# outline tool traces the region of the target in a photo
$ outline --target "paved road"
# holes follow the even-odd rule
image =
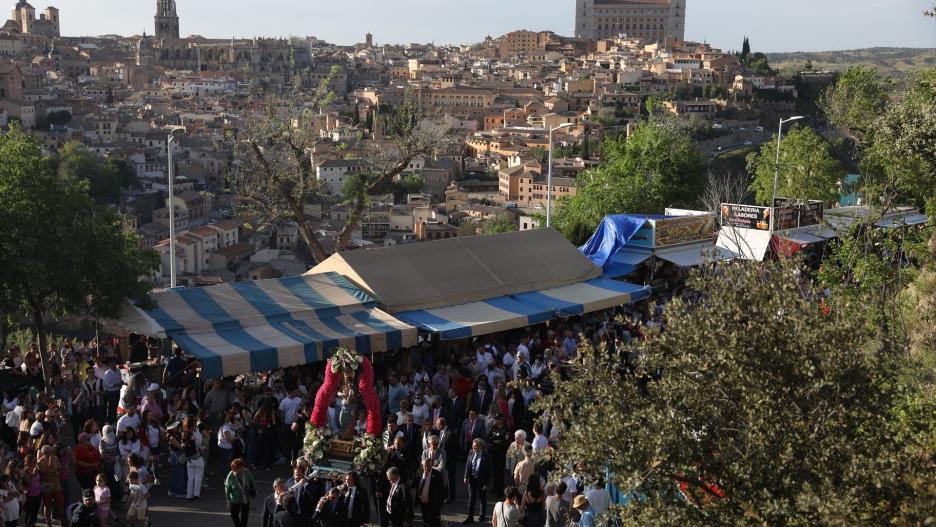
[[[209,467],[214,474],[206,477],[206,486],[200,500],[190,502],[185,499],[169,498],[167,492],[168,476],[168,467],[161,468],[160,476],[162,485],[153,489],[150,501],[150,516],[153,527],[228,527],[233,525],[227,512],[223,494],[222,482],[227,472],[222,473],[220,463],[213,459]],[[273,470],[261,470],[253,472],[258,484],[258,498],[252,500],[249,526],[261,526],[262,499],[272,492],[272,481],[278,477],[288,478],[290,474],[289,466],[283,465]],[[467,510],[466,491],[461,484],[457,490],[457,502],[443,507],[442,518],[444,523],[460,525],[461,521],[465,519]],[[488,511],[492,510],[495,497],[488,495]],[[373,501],[371,501],[372,523],[377,524]],[[420,514],[417,508],[414,523],[420,523]],[[476,525],[489,524],[488,518]]]

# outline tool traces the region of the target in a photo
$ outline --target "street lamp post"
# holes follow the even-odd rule
[[[553,153],[553,133],[557,130],[574,126],[574,123],[564,123],[549,129],[549,141],[548,164],[547,187],[546,228],[551,227],[552,192]]]
[[[171,130],[168,136],[167,145],[168,180],[169,210],[169,237],[170,259],[170,288],[174,288],[177,286],[176,273],[176,253],[175,226],[174,222],[175,218],[173,198],[174,198],[174,172],[172,148],[172,144],[175,140],[180,139],[185,132],[185,127],[176,127]]]
[[[774,229],[774,220],[775,212],[774,208],[778,190],[778,186],[780,171],[780,158],[782,133],[784,124],[806,118],[803,116],[795,116],[787,119],[780,119],[778,133],[776,153],[775,178],[773,184],[772,197],[769,206],[771,211],[770,218],[770,229],[772,233]]]

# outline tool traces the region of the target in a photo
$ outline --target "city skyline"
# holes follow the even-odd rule
[[[333,43],[345,45],[363,41],[365,32],[373,32],[376,43],[434,42],[440,44],[467,44],[481,41],[488,35],[495,37],[516,29],[550,30],[563,35],[572,35],[574,12],[572,0],[552,0],[547,4],[534,0],[512,0],[508,3],[484,0],[473,3],[470,12],[458,12],[452,0],[399,0],[392,3],[366,0],[318,5],[290,0],[270,0],[258,10],[258,3],[245,0],[177,0],[183,36],[199,34],[210,38],[265,36],[314,36]],[[932,5],[930,0],[871,0],[857,4],[841,0],[829,0],[820,3],[798,0],[772,4],[737,0],[687,0],[686,39],[706,42],[724,49],[738,49],[744,35],[749,36],[754,50],[767,52],[835,50],[874,47],[936,47],[936,28],[932,20],[922,17],[922,11]],[[156,7],[153,0],[134,0],[130,6],[126,0],[94,0],[95,10],[88,10],[86,0],[33,0],[38,11],[51,4],[62,11],[62,35],[85,36],[108,34],[132,35],[153,32],[152,22]],[[11,9],[16,2],[5,0],[4,9]],[[232,15],[254,9],[249,17]]]

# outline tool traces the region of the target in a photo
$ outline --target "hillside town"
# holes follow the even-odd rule
[[[173,207],[179,274],[184,284],[206,284],[300,274],[314,263],[293,223],[286,221],[262,227],[240,213],[224,181],[231,170],[232,149],[246,117],[266,93],[285,93],[298,80],[302,88],[283,111],[299,116],[323,78],[336,98],[314,118],[317,138],[309,152],[323,197],[308,210],[316,235],[327,244],[345,224],[342,186],[362,165],[360,160],[389,140],[381,128],[380,111],[410,98],[423,114],[437,117],[456,139],[444,150],[414,160],[398,179],[416,175],[419,183],[408,192],[375,196],[352,234],[352,247],[390,246],[476,233],[486,219],[502,217],[520,231],[542,226],[547,197],[547,151],[551,131],[557,149],[551,191],[553,201],[576,193],[576,176],[599,161],[594,146],[608,134],[623,135],[640,119],[645,99],[655,94],[666,93],[665,110],[704,129],[706,149],[768,139],[762,126],[772,114],[793,110],[799,83],[832,79],[831,74],[808,72],[798,79],[743,67],[737,54],[682,40],[681,13],[663,9],[585,17],[580,35],[573,37],[521,29],[471,45],[377,44],[371,33],[355,46],[336,46],[312,37],[282,39],[181,37],[186,6],[159,0],[152,33],[134,36],[67,37],[59,34],[60,17],[68,17],[51,6],[40,14],[28,2],[18,1],[0,32],[0,127],[15,121],[41,138],[49,154],[75,141],[104,161],[120,160],[128,174],[126,185],[110,198],[132,230],[164,256],[162,278],[168,279],[169,206]],[[186,131],[172,146],[175,195],[168,199],[168,137],[176,126]]]

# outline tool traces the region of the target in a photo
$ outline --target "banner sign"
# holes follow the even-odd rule
[[[654,246],[656,248],[701,240],[711,240],[715,234],[715,214],[705,214],[655,220]]]
[[[770,231],[770,220],[771,208],[767,207],[754,206],[735,204],[722,204],[721,209],[721,219],[723,225],[766,231]]]

